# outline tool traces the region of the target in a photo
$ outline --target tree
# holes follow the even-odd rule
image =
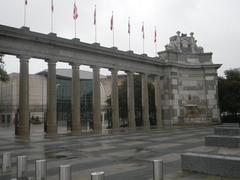
[[[229,69],[231,70],[227,70],[223,73],[225,73],[226,78],[222,77],[219,77],[218,80],[218,88],[219,100],[220,112],[223,113],[223,112],[234,115],[240,112],[240,72],[237,70],[233,70]]]
[[[121,125],[123,126],[127,126],[128,113],[127,100],[127,81],[126,76],[124,76],[122,82],[122,83],[119,87],[119,117],[122,121]],[[142,120],[142,109],[141,80],[141,76],[137,75],[134,75],[134,84],[135,108],[136,124],[137,126],[141,126],[143,125]],[[153,84],[149,82],[148,84],[149,98],[149,111],[150,117],[149,115],[151,125],[156,125],[155,110],[154,88]],[[106,101],[107,107],[107,116],[109,121],[111,121],[111,96],[109,96]],[[109,126],[111,127],[111,122]]]
[[[2,61],[3,56],[4,55],[0,54],[0,81],[5,82],[9,80],[9,77],[7,73],[4,69],[4,64],[3,59]]]

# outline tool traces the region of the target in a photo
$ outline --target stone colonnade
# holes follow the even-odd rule
[[[32,57],[21,56],[17,56],[20,60],[19,102],[19,114],[18,135],[23,137],[27,137],[30,135],[29,126],[29,59]],[[57,135],[56,103],[56,60],[45,60],[48,64],[47,91],[47,135]],[[70,63],[72,67],[72,134],[76,135],[80,134],[81,130],[80,117],[80,96],[79,85],[80,81],[79,76],[79,68],[80,64]],[[99,71],[101,67],[95,66],[91,66],[93,70],[93,127],[94,131],[101,132],[102,128],[101,121],[101,109],[100,76]],[[118,71],[117,69],[110,69],[112,74],[112,96],[111,100],[112,110],[112,127],[114,130],[119,129],[120,125],[119,118],[119,110],[118,87],[118,75],[117,77]],[[129,129],[136,129],[135,115],[134,94],[134,72],[127,71],[127,89],[128,111]],[[150,128],[149,114],[148,83],[148,74],[143,73],[141,74],[142,80],[142,93],[143,123],[145,130]],[[160,82],[160,75],[154,75],[155,83],[154,81],[155,89],[155,98],[156,108],[157,128],[163,128],[163,122],[161,116],[161,105]]]

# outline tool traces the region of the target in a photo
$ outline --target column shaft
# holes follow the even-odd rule
[[[163,123],[161,109],[162,105],[161,107],[161,92],[160,85],[161,87],[160,82],[160,76],[155,76],[155,80],[154,78],[155,84],[154,82],[155,90],[155,99],[156,115],[156,122],[157,128],[163,128],[164,123],[163,125]]]
[[[81,130],[80,113],[80,85],[79,70],[79,66],[75,64],[73,64],[72,67],[72,109],[71,107],[72,111],[72,133],[73,135],[77,135],[80,134]]]
[[[112,112],[112,128],[115,129],[119,129],[120,125],[118,124],[120,124],[119,119],[119,104],[118,89],[118,85],[117,70],[113,69],[111,70],[112,74],[112,94],[111,98]]]
[[[101,117],[101,97],[100,86],[100,82],[99,67],[94,66],[93,69],[93,129],[96,131],[100,131],[102,130]]]
[[[149,104],[148,89],[148,76],[146,74],[142,74],[142,112],[143,122],[144,128],[148,129],[149,127],[150,129],[149,114]]]
[[[50,61],[49,59],[48,64],[48,69],[47,86],[47,134],[52,135],[56,135],[57,131],[57,127],[56,112],[56,62],[54,61]]]
[[[128,72],[127,75],[127,94],[128,110],[128,118],[129,128],[135,129],[136,128],[135,115],[135,110],[134,93],[134,77],[132,72]]]
[[[20,59],[20,71],[19,90],[19,118],[18,135],[24,137],[28,137],[29,135],[30,130],[29,127],[29,65],[28,58],[23,57],[19,57]]]

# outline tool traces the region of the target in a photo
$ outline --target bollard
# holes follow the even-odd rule
[[[163,180],[163,161],[161,160],[153,160],[153,180]]]
[[[59,180],[71,180],[72,179],[71,172],[71,165],[61,165],[59,169],[60,170],[59,175]]]
[[[104,180],[105,178],[104,176],[104,172],[94,172],[92,173],[91,174],[91,180]]]
[[[35,169],[35,179],[38,180],[46,180],[47,178],[47,165],[46,160],[37,160],[35,166],[36,164]]]
[[[27,176],[27,156],[18,156],[17,159],[17,178],[26,178]]]
[[[11,171],[11,152],[3,152],[2,159],[2,170],[3,174],[4,174]]]

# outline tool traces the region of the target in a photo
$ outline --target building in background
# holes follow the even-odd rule
[[[2,125],[6,125],[8,126],[14,124],[18,114],[19,96],[19,73],[12,73],[9,75],[10,79],[7,83],[0,82],[0,121]],[[29,93],[30,117],[31,121],[40,122],[44,122],[46,117],[47,101],[47,69],[36,74],[29,75]],[[72,69],[56,69],[56,78],[57,100],[57,119],[59,125],[67,125],[70,129],[71,125],[71,87]],[[80,70],[80,93],[81,115],[81,120],[82,128],[88,129],[92,127],[92,91],[93,93],[92,84],[92,80],[93,76],[92,72],[84,71]],[[101,83],[101,97],[102,113],[102,117],[103,127],[106,123],[104,117],[104,111],[106,96],[105,89]],[[104,76],[100,76],[100,78],[105,78]]]

